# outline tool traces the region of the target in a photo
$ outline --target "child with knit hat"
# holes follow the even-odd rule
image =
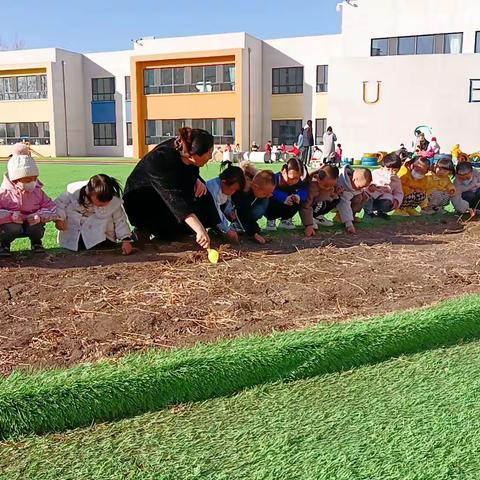
[[[10,256],[10,244],[17,238],[29,237],[34,252],[43,252],[42,238],[45,232],[45,223],[55,220],[57,216],[55,203],[50,199],[42,189],[43,185],[38,181],[39,171],[34,159],[29,155],[14,153],[7,164],[7,173],[0,188],[0,256]]]

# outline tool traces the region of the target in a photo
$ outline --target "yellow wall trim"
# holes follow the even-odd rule
[[[45,74],[47,73],[47,69],[43,67],[38,67],[40,68],[32,68],[10,69],[0,69],[0,77],[9,76],[19,76],[28,75],[41,74]]]

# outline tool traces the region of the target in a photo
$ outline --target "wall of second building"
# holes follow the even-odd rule
[[[390,151],[398,149],[400,142],[411,148],[415,126],[430,125],[443,150],[449,152],[455,143],[460,143],[463,150],[471,153],[480,150],[480,103],[469,103],[470,79],[480,78],[480,56],[472,55],[433,55],[335,59],[331,69],[329,117],[347,157],[359,157],[364,153],[374,151]],[[366,101],[376,100],[376,81],[381,82],[379,101],[374,104],[364,103],[362,84],[369,80]]]

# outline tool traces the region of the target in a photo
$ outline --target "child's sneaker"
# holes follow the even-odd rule
[[[314,224],[314,228],[317,227],[331,227],[335,224],[333,222],[327,219],[322,215],[319,216],[314,218],[313,220]]]
[[[292,219],[285,219],[287,220],[282,220],[279,225],[279,228],[287,230],[293,230],[296,228],[292,221]]]
[[[9,257],[11,256],[10,247],[6,246],[0,246],[0,257]]]
[[[32,251],[35,253],[45,253],[45,249],[41,243],[34,243],[36,244],[32,244]]]
[[[271,231],[276,231],[277,229],[276,224],[276,220],[267,220],[267,222],[266,229],[264,230]]]
[[[408,208],[410,209],[405,209],[405,210],[409,216],[419,216],[422,214],[419,212],[414,208]]]

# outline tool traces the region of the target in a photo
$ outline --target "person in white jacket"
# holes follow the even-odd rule
[[[372,174],[370,170],[363,168],[353,169],[347,165],[341,171],[337,184],[341,192],[340,197],[340,201],[337,208],[341,221],[345,226],[348,233],[355,234],[356,230],[353,223],[356,219],[356,213],[360,213],[368,199],[369,200],[370,196],[367,190],[372,181]]]
[[[113,242],[122,241],[122,253],[128,255],[133,252],[131,232],[121,198],[122,190],[119,184],[115,179],[103,174],[93,176],[88,182],[78,182],[68,185],[66,192],[56,199],[58,219],[56,225],[59,231],[58,238],[59,245],[69,250],[77,251],[83,248],[90,249],[107,241]]]
[[[459,162],[456,167],[454,184],[455,190],[455,194],[451,201],[457,213],[463,214],[469,212],[472,218],[476,216],[480,210],[480,172],[474,169],[471,163],[467,162]]]

